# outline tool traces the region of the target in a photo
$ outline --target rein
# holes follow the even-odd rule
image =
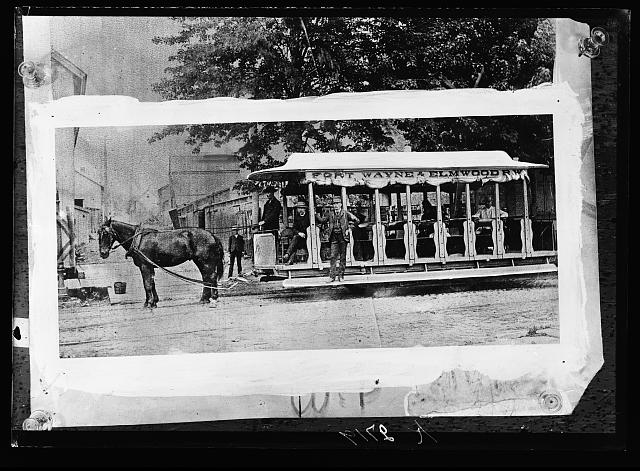
[[[160,266],[151,260],[143,253],[137,248],[133,248],[132,251],[143,258],[146,262],[164,271],[170,275],[178,278],[184,281],[189,283],[201,285],[208,288],[214,289],[225,290],[229,290],[235,287],[238,283],[237,281],[229,287],[222,287],[214,286],[204,281],[191,278],[176,273],[169,270],[164,267]]]
[[[170,275],[189,283],[200,285],[211,289],[226,290],[230,290],[235,287],[238,283],[237,281],[228,287],[223,287],[215,286],[203,281],[187,277],[171,271],[157,264],[151,260],[141,251],[132,245],[127,252],[134,253],[138,255],[151,265],[164,271]],[[110,251],[114,251],[118,248],[123,246],[123,244],[137,236],[141,236],[144,235],[143,229],[135,232],[134,235],[117,244],[116,246],[111,248]],[[108,227],[113,233],[115,237],[119,236],[113,227]],[[168,231],[157,231],[160,232],[171,232],[167,230]]]

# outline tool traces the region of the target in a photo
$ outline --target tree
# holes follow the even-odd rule
[[[418,89],[488,87],[504,90],[527,87],[550,80],[553,60],[553,37],[550,21],[534,19],[467,18],[453,19],[413,17],[409,18],[175,18],[183,28],[176,36],[154,37],[154,42],[177,46],[177,52],[168,59],[175,65],[166,69],[168,76],[153,87],[165,99],[202,99],[217,96],[264,98],[294,98],[340,92],[392,89]],[[242,142],[238,154],[241,166],[253,170],[278,165],[273,156],[274,147],[280,145],[286,153],[314,150],[385,150],[394,143],[394,135],[403,135],[415,150],[441,150],[471,148],[515,149],[522,155],[537,157],[541,152],[526,144],[550,133],[548,122],[535,117],[482,119],[466,117],[441,120],[383,120],[304,122],[170,126],[152,137],[151,142],[172,134],[186,134],[186,140],[196,154],[204,143],[219,145],[235,140]]]
[[[227,96],[257,98],[294,98],[355,90],[358,85],[351,82],[359,76],[351,71],[358,57],[351,54],[352,48],[358,44],[358,19],[323,18],[179,18],[183,30],[176,36],[154,38],[154,42],[180,46],[177,53],[168,59],[178,64],[165,70],[171,75],[153,87],[164,99],[200,99],[215,96]],[[193,146],[194,152],[198,153],[203,143],[211,142],[219,146],[235,139],[244,143],[238,151],[241,165],[252,170],[276,165],[271,150],[279,143],[287,153],[304,151],[312,141],[320,149],[334,148],[346,135],[361,133],[366,124],[285,122],[287,123],[253,123],[210,125],[171,126],[152,136],[151,142],[172,134],[187,134],[186,143]],[[359,140],[362,146],[387,145],[391,139],[373,129]]]
[[[511,18],[463,18],[457,19],[413,17],[404,19],[383,18],[377,21],[371,41],[377,46],[370,50],[375,55],[367,59],[373,67],[372,79],[378,89],[411,88],[429,89],[440,88],[473,88],[478,86],[503,90],[524,88],[540,81],[551,81],[550,71],[553,63],[553,32],[550,20]]]
[[[550,81],[554,55],[553,29],[550,20],[502,18],[464,18],[453,20],[441,18],[427,18],[413,17],[400,21],[389,19],[379,20],[386,25],[375,30],[379,33],[376,66],[377,87],[389,89],[414,88],[430,89],[479,87],[506,90],[526,88]],[[551,122],[546,117],[528,116],[508,117],[465,117],[446,119],[420,119],[394,121],[395,125],[415,151],[456,150],[481,150],[502,149],[525,160],[543,162],[548,162],[552,159]]]

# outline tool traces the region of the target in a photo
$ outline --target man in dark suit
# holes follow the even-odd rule
[[[267,200],[263,207],[262,218],[259,222],[260,229],[264,231],[272,231],[276,237],[279,230],[279,221],[280,213],[282,210],[282,205],[274,196],[275,191],[276,191],[274,187],[267,187],[264,192],[267,194]]]
[[[359,218],[343,208],[342,202],[340,197],[333,197],[333,212],[331,212],[325,217],[316,217],[319,222],[328,222],[329,239],[331,243],[330,279],[329,282],[334,282],[337,276],[338,281],[343,281],[346,265],[346,253],[347,245],[350,240],[350,232],[349,221],[359,224],[360,222]]]
[[[235,226],[232,228],[233,234],[229,237],[228,250],[230,257],[230,261],[228,277],[231,278],[233,273],[234,263],[237,259],[237,272],[240,276],[242,272],[242,263],[241,261],[244,254],[244,239],[238,232],[239,227]]]
[[[290,265],[294,263],[294,252],[299,249],[308,249],[307,242],[307,230],[310,225],[310,218],[307,207],[304,201],[299,201],[296,205],[296,212],[294,215],[294,220],[292,229],[294,234],[288,249],[284,257],[284,261]],[[321,222],[320,217],[315,214],[316,221]]]

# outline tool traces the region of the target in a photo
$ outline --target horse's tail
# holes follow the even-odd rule
[[[214,236],[215,237],[216,245],[217,256],[216,271],[217,279],[219,280],[223,277],[224,271],[224,250],[222,242],[218,238]]]

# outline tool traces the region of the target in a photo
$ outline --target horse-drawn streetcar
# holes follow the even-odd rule
[[[551,272],[557,270],[556,231],[555,218],[531,215],[531,191],[528,173],[546,169],[546,165],[518,161],[502,151],[460,151],[456,152],[401,152],[293,153],[283,166],[252,172],[248,179],[272,182],[280,187],[283,206],[283,229],[278,233],[254,233],[254,266],[286,276],[284,286],[314,286],[320,282],[317,278],[329,265],[329,238],[316,215],[322,215],[338,197],[344,209],[357,217],[360,223],[352,223],[348,243],[344,284],[353,284],[495,276]],[[288,248],[298,233],[295,252]]]

